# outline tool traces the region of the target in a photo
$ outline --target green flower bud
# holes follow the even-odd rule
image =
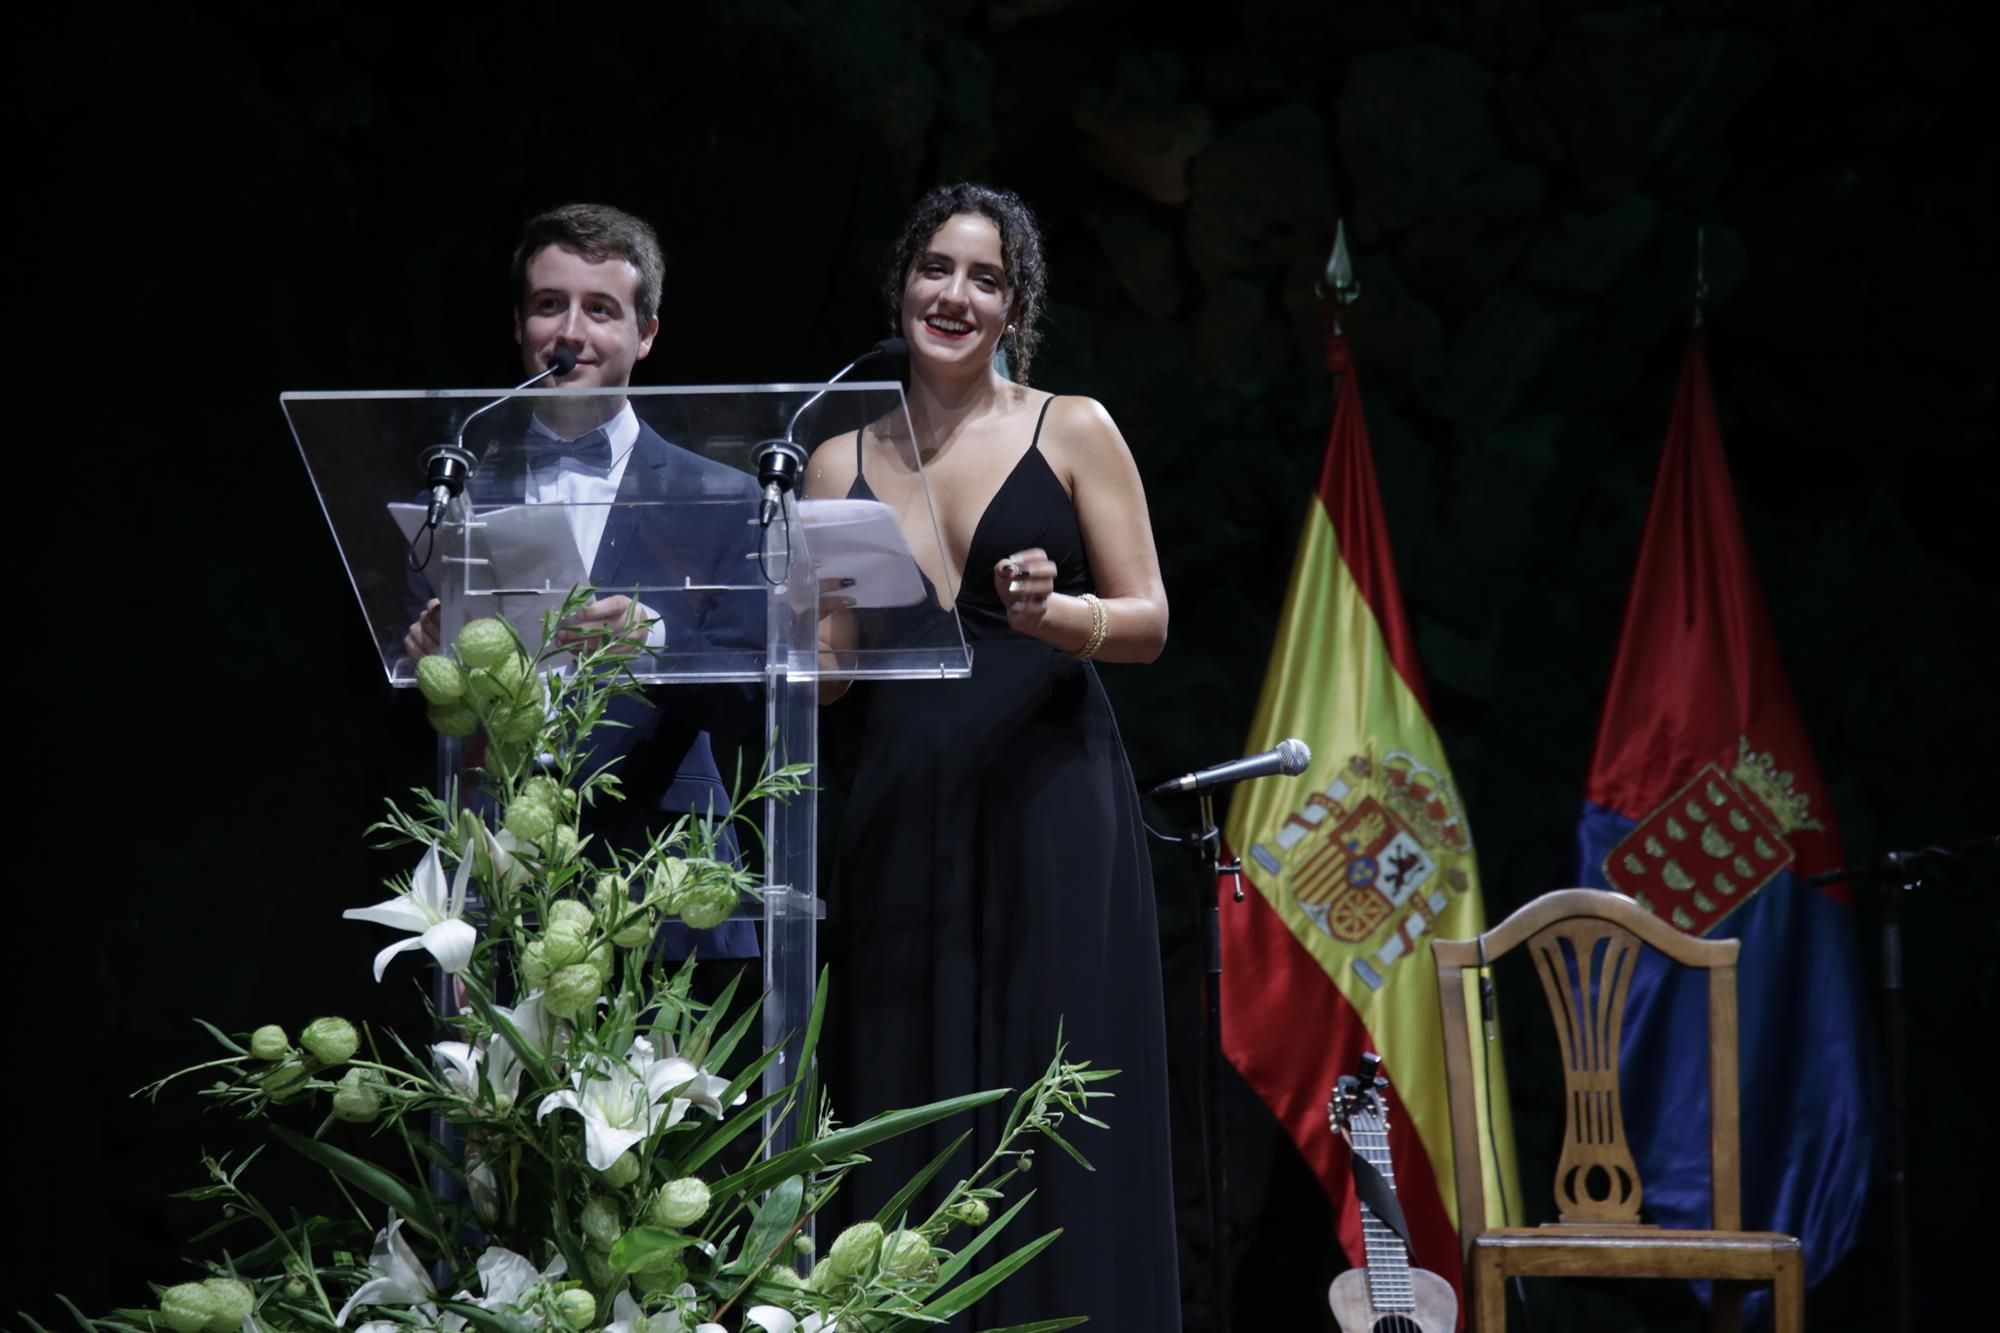
[[[339,1017],[324,1017],[313,1020],[303,1031],[300,1040],[301,1046],[323,1065],[331,1066],[343,1063],[352,1058],[358,1048],[358,1035],[350,1021]]]
[[[567,919],[551,923],[541,938],[544,957],[549,967],[556,969],[583,961],[588,951],[587,927],[580,927]]]
[[[551,864],[562,864],[576,859],[580,851],[580,840],[573,825],[559,821],[549,839],[550,858]]]
[[[302,1090],[307,1080],[306,1072],[300,1060],[293,1058],[280,1062],[258,1080],[258,1087],[274,1101],[283,1102]]]
[[[430,705],[451,705],[463,701],[467,687],[466,673],[455,660],[442,654],[431,654],[418,659],[416,672],[418,688]]]
[[[547,720],[543,709],[539,702],[530,701],[491,713],[487,718],[487,726],[490,738],[517,756],[535,745]]]
[[[600,1175],[612,1187],[622,1189],[634,1183],[642,1174],[642,1167],[634,1154],[628,1151],[620,1154]]]
[[[708,1212],[711,1202],[710,1191],[703,1181],[695,1177],[684,1177],[670,1182],[655,1195],[650,1208],[650,1220],[657,1226],[675,1229],[683,1229],[696,1223]]]
[[[825,1258],[815,1270],[815,1277],[822,1269],[827,1272],[829,1281],[857,1276],[867,1269],[878,1253],[884,1236],[883,1228],[875,1222],[869,1221],[848,1226],[834,1241]]]
[[[599,878],[593,897],[601,920],[611,942],[620,948],[634,948],[646,944],[655,933],[654,914],[650,907],[631,901],[629,881],[617,875],[607,874]]]
[[[426,717],[433,729],[443,736],[450,738],[462,738],[470,736],[478,729],[479,721],[478,714],[469,704],[462,702],[453,704],[427,706]]]
[[[548,911],[547,925],[552,927],[559,923],[565,923],[574,926],[577,930],[587,932],[595,923],[594,915],[588,906],[576,899],[564,898],[554,902]]]
[[[490,668],[518,654],[515,639],[508,625],[500,619],[488,617],[468,621],[461,629],[455,643],[458,654],[468,668]]]
[[[289,1038],[282,1027],[275,1025],[265,1025],[252,1032],[249,1042],[250,1053],[256,1058],[268,1061],[282,1060],[290,1051]]]
[[[532,941],[522,949],[520,965],[522,978],[528,990],[544,988],[552,969],[547,961],[541,940]]]
[[[687,1269],[680,1260],[671,1256],[656,1256],[655,1266],[643,1269],[633,1275],[634,1284],[638,1287],[642,1303],[652,1303],[672,1295],[687,1279]]]
[[[214,1297],[204,1283],[190,1282],[169,1287],[160,1296],[160,1306],[163,1320],[177,1333],[199,1333],[216,1313]]]
[[[905,1230],[897,1238],[883,1258],[883,1270],[895,1277],[908,1279],[923,1276],[933,1263],[932,1249],[927,1239],[919,1231]]]
[[[559,814],[556,805],[530,788],[515,798],[507,807],[504,820],[506,829],[522,842],[538,842],[554,831]]]
[[[379,1116],[381,1099],[374,1087],[366,1081],[362,1069],[355,1068],[348,1070],[336,1086],[332,1099],[332,1112],[335,1117],[349,1123],[365,1124],[373,1122]]]
[[[204,1326],[204,1333],[235,1333],[255,1308],[255,1297],[252,1289],[241,1281],[231,1278],[209,1278],[202,1284],[208,1293],[215,1312]]]
[[[669,914],[678,912],[677,902],[680,891],[690,878],[688,867],[684,861],[676,858],[667,858],[656,865],[652,873],[647,899]]]
[[[471,670],[466,677],[466,699],[481,713],[491,717],[504,713],[511,715],[522,706],[534,704],[538,718],[542,715],[538,690],[530,690],[532,675],[528,661],[517,654],[511,654],[494,666]]]
[[[947,1216],[953,1220],[974,1228],[978,1228],[986,1223],[990,1215],[989,1205],[982,1199],[974,1198],[966,1198],[958,1201],[947,1210]]]
[[[624,1230],[617,1201],[610,1195],[596,1195],[586,1204],[579,1215],[579,1226],[586,1237],[596,1248],[608,1252],[621,1236]]]
[[[575,964],[555,970],[549,975],[544,988],[544,1004],[547,1010],[557,1017],[575,1021],[592,1008],[603,988],[603,978],[595,969],[585,964]]]
[[[595,1323],[597,1308],[595,1299],[589,1291],[580,1287],[574,1287],[560,1293],[555,1302],[560,1319],[571,1329],[582,1330],[590,1328]]]
[[[282,1289],[287,1298],[297,1300],[305,1297],[310,1289],[306,1281],[302,1277],[295,1276],[287,1278]]]
[[[816,1247],[813,1237],[809,1234],[802,1232],[795,1237],[793,1244],[796,1251],[802,1255],[809,1255],[813,1253]]]
[[[721,876],[707,876],[692,881],[678,896],[677,913],[690,929],[710,929],[727,920],[740,901],[741,894],[732,880]]]
[[[773,1263],[761,1272],[760,1279],[770,1285],[794,1289],[803,1289],[806,1285],[795,1269],[780,1263]]]

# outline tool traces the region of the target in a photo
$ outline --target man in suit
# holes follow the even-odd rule
[[[524,447],[497,451],[503,463],[476,471],[467,488],[475,503],[567,503],[570,526],[591,581],[603,593],[568,622],[567,639],[623,634],[646,648],[755,647],[762,621],[745,606],[681,594],[653,593],[657,607],[617,588],[742,582],[741,537],[758,501],[752,477],[670,444],[638,417],[628,397],[609,395],[536,400],[531,420],[502,429]],[[665,260],[652,227],[631,214],[604,205],[571,204],[540,214],[527,222],[513,259],[515,333],[526,375],[540,374],[563,351],[574,357],[574,369],[551,380],[561,388],[623,389],[656,337]],[[729,793],[719,773],[709,733],[718,726],[748,734],[757,720],[756,700],[736,687],[666,687],[649,690],[647,700],[618,699],[593,741],[599,763],[616,759],[625,799],[594,807],[584,831],[624,853],[642,850],[648,833],[687,813],[702,817],[726,813]],[[757,941],[750,922],[730,922],[708,933],[670,924],[660,941],[668,956],[755,957]],[[439,604],[433,598],[406,633],[405,649],[413,658],[439,651]],[[672,507],[633,509],[634,502]]]

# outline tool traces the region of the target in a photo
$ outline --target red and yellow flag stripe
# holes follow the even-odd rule
[[[1429,712],[1395,574],[1355,378],[1337,334],[1329,349],[1329,366],[1342,376],[1324,465],[1307,516],[1246,752],[1255,753],[1294,735],[1313,748],[1311,768],[1296,781],[1247,783],[1235,793],[1225,830],[1249,881],[1242,903],[1222,896],[1224,1051],[1277,1115],[1330,1193],[1350,1261],[1364,1263],[1347,1150],[1328,1128],[1325,1106],[1332,1083],[1367,1049],[1379,1053],[1391,1082],[1391,1149],[1400,1200],[1411,1225],[1415,1263],[1460,1283],[1455,1194],[1436,977],[1429,940],[1475,936],[1486,926],[1470,826]],[[1518,1200],[1504,1078],[1497,1042],[1487,1044],[1495,1123],[1481,1128],[1504,1168],[1482,1161],[1489,1219],[1503,1217],[1502,1200]]]

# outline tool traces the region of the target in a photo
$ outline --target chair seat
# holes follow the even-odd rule
[[[1490,1229],[1474,1238],[1474,1251],[1482,1258],[1487,1251],[1506,1274],[1523,1276],[1596,1276],[1709,1278],[1723,1280],[1770,1280],[1779,1271],[1802,1264],[1802,1245],[1796,1237],[1774,1232],[1714,1231],[1637,1227],[1595,1229],[1559,1224],[1542,1227]]]

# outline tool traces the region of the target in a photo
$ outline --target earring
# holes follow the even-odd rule
[[[1005,326],[1003,331],[1005,336],[1016,336],[1016,325],[1010,322]]]

